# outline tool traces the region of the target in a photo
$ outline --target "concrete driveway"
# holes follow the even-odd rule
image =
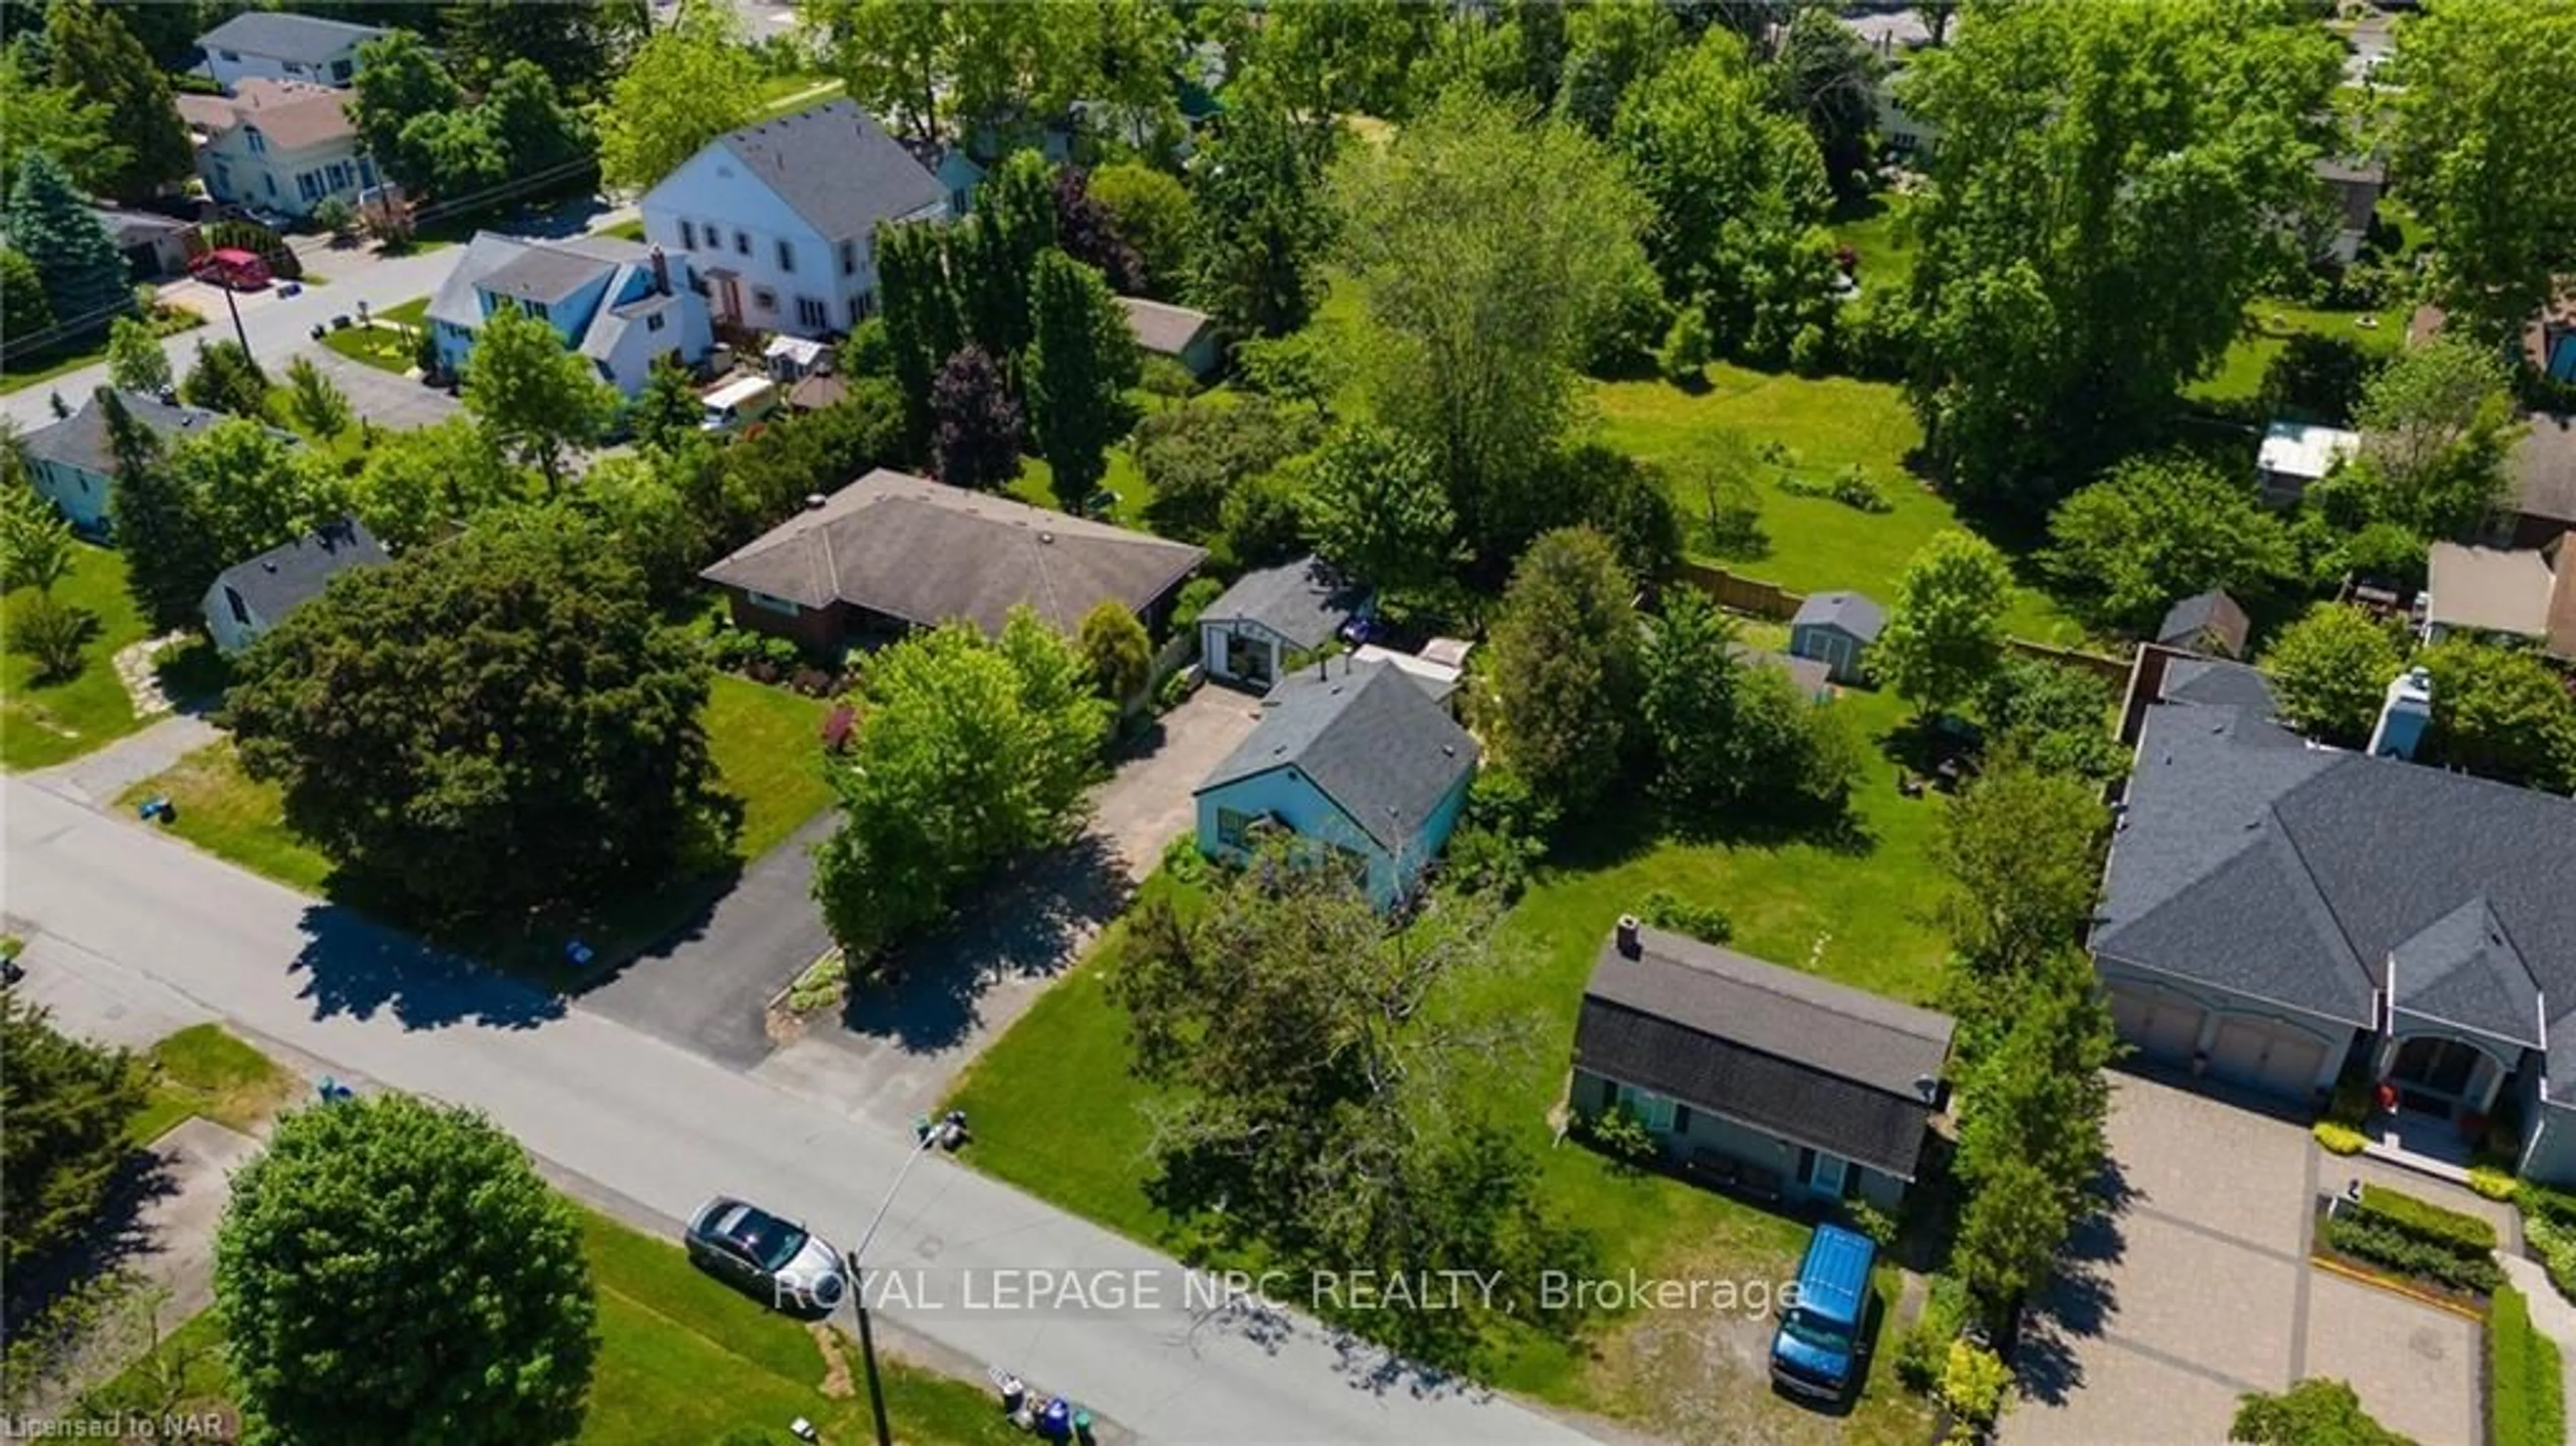
[[[2313,1200],[2321,1188],[2340,1189],[2346,1162],[2325,1158],[2302,1125],[2173,1085],[2119,1072],[2111,1122],[2114,1209],[2079,1236],[2058,1281],[2026,1329],[2020,1361],[2025,1395],[2006,1416],[2000,1435],[2006,1446],[2115,1446],[2119,1443],[2206,1443],[2225,1439],[2238,1396],[2249,1391],[2279,1392],[2298,1379],[2320,1376],[2347,1380],[2379,1421],[2420,1441],[2469,1442],[2479,1439],[2480,1327],[2469,1321],[2317,1269],[2308,1262]],[[2409,1180],[2402,1187],[2448,1203],[2441,1182]]]
[[[357,362],[318,346],[307,352],[326,375],[347,395],[353,412],[381,429],[411,430],[436,424],[461,411],[461,403],[443,390]]]

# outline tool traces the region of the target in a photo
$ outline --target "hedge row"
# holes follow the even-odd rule
[[[2431,1245],[2442,1247],[2464,1255],[2485,1255],[2495,1250],[2499,1243],[2494,1225],[2482,1218],[2442,1207],[2392,1189],[2365,1184],[2357,1206],[2349,1208],[2386,1226]]]
[[[2455,1290],[2486,1294],[2494,1291],[2505,1282],[2501,1268],[2490,1256],[2464,1254],[2391,1226],[2367,1212],[2348,1209],[2331,1216],[2326,1223],[2326,1242],[2335,1250],[2406,1276],[2413,1276]]]
[[[2489,1446],[2557,1446],[2565,1440],[2565,1408],[2559,1353],[2555,1344],[2532,1327],[2525,1297],[2509,1285],[2495,1291],[2486,1329],[2490,1380],[2488,1434]]]

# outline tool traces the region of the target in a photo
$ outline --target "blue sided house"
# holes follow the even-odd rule
[[[601,377],[631,400],[643,390],[655,360],[668,354],[692,370],[704,362],[714,342],[708,304],[697,288],[686,257],[668,257],[659,249],[616,238],[587,236],[547,241],[478,231],[426,312],[444,371],[459,373],[484,322],[505,302],[549,322],[572,351],[590,360]]]
[[[1477,744],[1420,682],[1395,666],[1336,657],[1280,681],[1266,695],[1256,730],[1196,789],[1198,845],[1212,858],[1246,859],[1264,830],[1286,830],[1350,864],[1379,908],[1390,908],[1410,892],[1459,819],[1478,760]]]

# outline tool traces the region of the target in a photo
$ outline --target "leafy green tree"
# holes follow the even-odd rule
[[[1357,423],[1337,431],[1316,454],[1307,469],[1308,491],[1303,516],[1312,540],[1320,554],[1387,595],[1420,597],[1448,581],[1456,557],[1456,519],[1425,448],[1407,437],[1371,423]]]
[[[922,0],[800,0],[800,17],[809,33],[831,37],[835,69],[850,96],[912,140],[925,143],[938,141],[940,81],[953,53],[953,5]]]
[[[290,361],[287,372],[288,394],[284,404],[288,416],[311,436],[327,440],[348,429],[355,418],[346,395],[309,357],[297,356]]]
[[[1077,641],[1087,673],[1100,695],[1114,705],[1123,706],[1141,695],[1151,678],[1154,648],[1144,626],[1129,609],[1114,600],[1104,600],[1083,618]]]
[[[122,255],[63,167],[41,151],[29,151],[18,158],[7,208],[9,246],[33,265],[54,324],[66,339],[94,334],[134,308]],[[13,313],[10,330],[25,338]]]
[[[44,53],[40,30],[13,38],[0,52],[0,196],[13,192],[18,158],[29,152],[42,152],[67,171],[81,188],[103,193],[132,161],[132,150],[113,141],[107,107],[76,88],[53,83]]]
[[[646,384],[629,409],[629,419],[638,441],[648,448],[672,449],[698,430],[703,410],[694,380],[674,352],[654,358]]]
[[[2373,518],[2395,522],[2425,537],[2449,537],[2482,527],[2506,492],[2507,429],[2512,416],[2508,369],[2494,351],[2445,335],[2402,351],[2364,383],[2354,421],[2364,440],[2359,455],[2347,464]]]
[[[1747,760],[1734,754],[1735,692],[1744,668],[1735,655],[1737,627],[1695,590],[1676,590],[1648,637],[1641,656],[1642,685],[1639,712],[1655,744],[1660,791],[1677,812],[1703,815],[1736,800],[1747,781]]]
[[[1037,151],[1019,151],[1006,158],[978,188],[975,209],[964,225],[943,232],[966,334],[1011,376],[1033,337],[1033,273],[1039,258],[1055,244],[1056,207],[1051,169]]]
[[[882,227],[876,240],[885,338],[891,373],[905,404],[906,434],[914,451],[927,451],[933,426],[932,394],[942,369],[963,345],[964,327],[958,287],[948,267],[948,229],[920,223]]]
[[[503,456],[491,439],[468,418],[454,416],[427,428],[383,433],[368,452],[366,463],[351,485],[349,504],[361,521],[386,547],[400,551],[435,540],[493,507],[526,498],[532,480]]]
[[[53,69],[53,83],[103,108],[107,132],[125,154],[124,163],[103,177],[106,191],[124,201],[146,199],[164,185],[193,173],[195,149],[175,107],[167,79],[122,20],[123,7],[109,8],[84,0],[57,0],[47,8],[44,34]]]
[[[35,351],[54,333],[56,322],[43,279],[28,256],[12,247],[0,246],[0,315],[5,315],[10,323],[8,336],[0,337],[0,349]],[[40,339],[32,344],[29,338]]]
[[[597,442],[615,418],[622,402],[613,388],[601,380],[586,359],[568,349],[553,324],[505,304],[488,316],[463,367],[462,398],[466,411],[504,451],[537,470],[551,488],[561,484],[565,451]]]
[[[127,1052],[66,1036],[54,1027],[48,1011],[10,990],[0,994],[0,1042],[10,1066],[0,1077],[0,1103],[11,1124],[0,1144],[6,1163],[0,1174],[0,1242],[7,1264],[11,1271],[74,1242],[97,1224],[118,1174],[131,1152],[126,1126],[145,1104],[147,1090],[143,1072]]]
[[[2010,568],[1992,545],[1970,533],[1953,529],[1935,535],[1910,558],[1881,636],[1868,653],[1868,667],[1876,680],[1910,701],[1925,715],[1938,715],[1977,695],[2001,664],[2004,615],[2014,585]]]
[[[1306,416],[1286,413],[1257,395],[1234,405],[1199,399],[1149,415],[1135,429],[1130,448],[1151,495],[1146,508],[1156,530],[1167,536],[1204,544],[1224,528],[1224,505],[1230,496],[1314,445],[1319,428]]]
[[[1135,162],[1120,162],[1093,169],[1088,180],[1088,196],[1107,213],[1121,239],[1134,250],[1143,269],[1145,294],[1161,299],[1176,299],[1189,278],[1192,238],[1199,225],[1191,192],[1169,173]]]
[[[347,512],[347,496],[340,477],[324,458],[256,421],[226,417],[201,433],[181,440],[169,453],[169,469],[193,498],[189,511],[212,533],[217,556],[229,563],[246,559],[308,532]]]
[[[1783,110],[1800,118],[1812,135],[1828,175],[1838,191],[1866,183],[1865,172],[1871,161],[1869,144],[1874,123],[1874,93],[1882,75],[1879,60],[1853,30],[1819,7],[1800,7],[1790,19],[1770,71]]]
[[[35,491],[21,471],[0,482],[0,593],[30,588],[45,596],[71,570],[73,541],[69,529],[55,506]]]
[[[431,921],[520,916],[539,905],[590,902],[667,877],[693,846],[723,826],[702,720],[709,674],[690,642],[657,618],[640,577],[575,519],[553,510],[489,514],[464,534],[381,567],[345,573],[243,654],[227,711],[247,772],[281,787],[289,825],[391,905]]]
[[[182,480],[164,453],[157,435],[133,417],[116,391],[104,388],[97,394],[116,467],[108,510],[121,548],[128,560],[128,588],[138,610],[157,632],[185,626],[200,617],[205,591],[231,559],[222,557],[214,523],[200,494]]]
[[[660,181],[708,141],[751,120],[759,96],[758,69],[733,7],[713,0],[684,0],[670,23],[655,29],[611,87],[599,121],[602,178],[609,186],[638,190]]]
[[[390,1093],[295,1111],[284,1117],[265,1149],[237,1172],[214,1245],[214,1290],[225,1322],[224,1355],[234,1395],[255,1438],[321,1443],[561,1442],[578,1435],[599,1340],[596,1302],[576,1211],[541,1179],[521,1145],[478,1113]]]
[[[2094,906],[2107,819],[2097,785],[2077,775],[2044,771],[2025,759],[2007,755],[1996,759],[1944,812],[1935,855],[1952,886],[1940,904],[1956,959],[1975,990],[1961,1001],[1964,1019],[1982,1026],[2003,1016],[1991,1007],[2004,989],[1996,983],[2029,975],[2048,955],[2079,943]]]
[[[1643,261],[1636,238],[1645,210],[1607,153],[1581,133],[1549,120],[1526,125],[1497,101],[1465,92],[1443,98],[1386,145],[1355,150],[1333,176],[1345,258],[1370,323],[1363,349],[1363,375],[1376,419],[1424,444],[1470,542],[1496,568],[1529,534],[1520,523],[1532,510],[1532,492],[1574,415],[1580,385],[1576,369],[1593,321]]]
[[[565,95],[578,102],[597,99],[608,80],[617,75],[651,23],[648,9],[625,0],[574,0],[534,7],[507,0],[452,0],[440,13],[443,46],[459,75],[479,85],[497,85],[515,64],[529,64]]]
[[[429,132],[412,132],[412,123],[424,117],[446,117],[466,109],[462,91],[435,50],[415,32],[398,29],[360,47],[360,65],[352,85],[351,115],[369,152],[393,179],[414,190],[435,185],[439,173],[425,143]]]
[[[1603,800],[1624,771],[1630,724],[1636,713],[1640,670],[1639,627],[1631,600],[1635,586],[1606,539],[1587,529],[1567,529],[1543,535],[1523,556],[1504,595],[1489,643],[1494,716],[1480,721],[1499,759],[1527,781],[1533,792],[1568,816],[1578,815]]]
[[[1393,120],[1409,120],[1416,97],[1416,66],[1432,53],[1442,25],[1437,9],[1391,0],[1286,0],[1266,7],[1253,65],[1274,93],[1277,113],[1295,127],[1292,133],[1310,165],[1324,161],[1346,116],[1364,115]]]
[[[2382,1425],[2367,1414],[2353,1388],[2343,1380],[2306,1377],[2279,1394],[2251,1392],[2240,1395],[2227,1440],[2249,1446],[2415,1446],[2411,1439]]]
[[[942,914],[961,887],[1008,859],[1070,838],[1106,737],[1110,709],[1091,688],[1083,656],[1024,607],[1015,611],[997,641],[960,622],[913,635],[871,656],[860,671],[858,740],[847,754],[825,765],[844,811],[840,829],[817,850],[814,891],[828,925],[856,968],[872,963],[882,950]]]
[[[1658,71],[1686,48],[1673,8],[1658,0],[1599,0],[1574,9],[1567,19],[1568,50],[1555,103],[1559,116],[1597,138],[1606,138],[1625,97],[1634,86]]]
[[[1055,497],[1066,510],[1083,512],[1105,473],[1107,448],[1125,431],[1131,414],[1125,393],[1139,381],[1142,358],[1124,312],[1097,271],[1054,249],[1039,255],[1032,276],[1033,337],[1022,370],[1027,412],[1037,447],[1050,466]]]
[[[2285,718],[2303,734],[2343,747],[2358,748],[2367,743],[2388,684],[2404,666],[2404,649],[2391,627],[2361,608],[2320,603],[2274,636],[2260,658]]]
[[[521,59],[509,62],[486,91],[476,112],[500,143],[512,174],[519,177],[557,173],[589,156],[596,149],[596,138],[582,113],[566,101],[560,88],[566,84],[532,61]]]
[[[931,454],[933,471],[941,482],[984,491],[1004,484],[1019,472],[1023,425],[1020,407],[1011,397],[999,366],[979,347],[968,345],[949,358],[940,370],[931,392],[933,431]]]
[[[198,342],[195,361],[180,387],[181,397],[191,405],[248,419],[261,419],[267,412],[270,383],[254,357],[236,341]]]
[[[700,478],[716,469],[715,443],[691,437],[674,450],[653,449],[604,457],[587,470],[571,497],[572,506],[591,519],[602,538],[637,569],[656,599],[677,599],[690,590],[697,569],[711,553],[708,523],[692,502],[706,490]]]
[[[172,369],[159,337],[148,324],[132,316],[119,317],[111,324],[107,357],[109,385],[121,390],[156,396],[174,388]]]
[[[1932,454],[1966,496],[2005,500],[2046,495],[2103,459],[2126,453],[2160,420],[2177,386],[2208,371],[2238,334],[2244,305],[2276,267],[2276,220],[2314,186],[2308,169],[2341,67],[2341,49],[2311,13],[2291,4],[2180,0],[2140,8],[2043,0],[1994,9],[1909,66],[1910,106],[1943,131],[1932,186],[1912,214],[1919,243],[1910,295],[1922,331],[1911,391]]]
[[[2138,635],[2149,631],[2173,602],[2216,587],[2241,597],[2264,596],[2297,574],[2298,560],[2291,536],[2276,514],[2262,506],[2250,483],[2225,476],[2203,460],[2177,455],[2125,461],[2057,506],[2050,520],[2049,566],[2065,591],[2100,625]]]
[[[2510,0],[2443,0],[2399,27],[2394,175],[2432,231],[2434,278],[2450,311],[2481,341],[2501,348],[2550,300],[2576,262],[2576,197],[2566,185],[2527,185],[2522,178],[2568,174],[2576,164],[2576,131],[2531,98],[2576,64],[2576,13],[2562,6],[2517,4]]]
[[[2563,794],[2576,793],[2576,701],[2563,678],[2535,653],[2452,638],[2424,651],[2417,660],[2433,677],[2433,711],[2428,760],[2508,783]]]
[[[1320,270],[1333,223],[1320,185],[1319,163],[1300,149],[1289,114],[1254,93],[1225,113],[1195,162],[1193,191],[1197,228],[1190,294],[1231,338],[1282,337],[1302,329],[1312,317],[1321,294]]]
[[[2106,680],[2084,668],[2040,658],[2008,657],[1987,687],[1978,717],[1995,752],[2007,753],[2044,772],[2070,775],[2097,785],[2108,784],[2126,773],[2130,757],[2111,731],[2110,712],[2116,700]]]

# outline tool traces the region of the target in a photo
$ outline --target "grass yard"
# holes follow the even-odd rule
[[[295,1078],[255,1049],[212,1022],[186,1028],[155,1043],[144,1057],[152,1078],[148,1104],[129,1126],[129,1135],[137,1144],[146,1144],[186,1118],[202,1116],[237,1130],[250,1131],[268,1119],[296,1090]]]
[[[744,801],[745,815],[735,851],[744,861],[755,859],[781,843],[803,823],[833,802],[833,795],[821,772],[820,728],[830,709],[824,701],[720,673],[714,681],[704,719],[712,752],[725,788]]]
[[[176,818],[162,826],[199,848],[303,893],[325,894],[334,868],[329,858],[286,826],[280,790],[275,785],[250,778],[243,770],[231,741],[218,741],[187,755],[171,768],[129,787],[116,801],[119,809],[131,809],[150,796],[167,797],[175,808]]]
[[[1791,1274],[1806,1231],[1797,1222],[1665,1177],[1632,1172],[1576,1145],[1553,1146],[1547,1114],[1561,1100],[1580,990],[1612,921],[1657,887],[1727,912],[1744,951],[1894,997],[1920,1002],[1933,994],[1945,947],[1928,909],[1939,884],[1931,852],[1941,805],[1896,792],[1897,766],[1881,746],[1854,801],[1858,839],[1848,846],[1604,839],[1577,842],[1566,861],[1545,868],[1503,926],[1522,957],[1518,968],[1459,981],[1440,1005],[1480,1019],[1524,1018],[1531,1026],[1527,1051],[1502,1054],[1484,1092],[1523,1122],[1543,1159],[1542,1190],[1554,1208],[1597,1240],[1603,1272],[1778,1282]],[[1125,1019],[1104,988],[1124,944],[1115,925],[1087,958],[974,1064],[951,1101],[975,1120],[977,1166],[1126,1235],[1177,1248],[1185,1234],[1146,1200],[1149,1130],[1139,1110],[1153,1092],[1128,1075]],[[1584,1344],[1528,1332],[1497,1343],[1493,1383],[1566,1406],[1605,1412],[1684,1439],[1919,1441],[1927,1416],[1882,1366],[1838,1439],[1830,1422],[1774,1399],[1751,1366],[1710,1344],[1711,1332],[1646,1314],[1607,1322]],[[1907,721],[1906,705],[1887,695],[1853,692],[1842,701],[1867,738],[1881,741]],[[1766,1328],[1729,1319],[1714,1331],[1757,1359]],[[1159,873],[1148,889],[1182,888]]]
[[[2213,403],[2252,402],[2260,397],[2265,373],[2295,334],[2348,338],[2375,359],[2386,359],[2402,349],[2409,312],[2403,304],[2374,312],[2327,311],[2277,301],[2259,300],[2249,306],[2239,338],[2231,344],[2214,373],[2183,388],[2185,400]],[[2367,318],[2375,325],[2360,325]]]
[[[1879,193],[1839,207],[1829,226],[1837,242],[1851,246],[1859,258],[1857,278],[1864,290],[1901,289],[1906,285],[1914,268],[1916,244],[1905,219],[1913,198],[1895,193]]]
[[[127,594],[125,558],[114,550],[82,543],[74,545],[72,569],[53,591],[56,599],[94,618],[79,672],[66,681],[38,682],[35,661],[11,648],[0,650],[0,767],[20,771],[61,763],[136,730],[142,722],[112,664],[115,653],[147,637],[148,628]],[[32,589],[20,589],[0,602],[0,631],[5,631],[36,597]]]
[[[597,1291],[600,1342],[579,1442],[602,1446],[704,1446],[734,1431],[749,1431],[784,1444],[790,1421],[811,1420],[824,1442],[845,1443],[867,1439],[869,1410],[855,1345],[835,1331],[822,1335],[766,1309],[693,1268],[677,1247],[582,1208],[585,1246]],[[889,1412],[899,1438],[916,1446],[1001,1446],[1026,1439],[1007,1423],[982,1383],[964,1383],[881,1355]],[[227,1402],[230,1384],[220,1356],[221,1322],[211,1310],[185,1323],[155,1353],[95,1393],[87,1406],[160,1411]]]
[[[346,358],[398,376],[406,374],[413,365],[414,346],[405,333],[387,326],[353,326],[349,328],[327,331],[320,344]]]
[[[619,222],[601,229],[597,234],[603,236],[637,242],[644,242],[646,233],[644,224],[639,218]]]

